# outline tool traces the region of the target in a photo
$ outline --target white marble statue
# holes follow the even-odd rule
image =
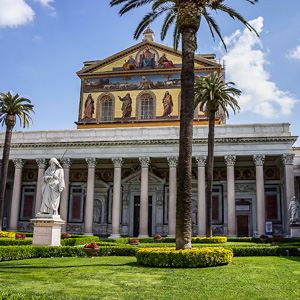
[[[42,187],[42,202],[40,210],[40,214],[47,214],[58,215],[58,211],[60,200],[60,193],[64,190],[65,186],[64,177],[64,173],[63,169],[56,158],[51,158],[49,162],[49,166],[44,174],[41,189]]]
[[[291,215],[290,222],[293,223],[297,223],[299,220],[299,208],[300,206],[298,201],[296,197],[294,195],[290,201],[289,208],[290,212],[291,210]]]

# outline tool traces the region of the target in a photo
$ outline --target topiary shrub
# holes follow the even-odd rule
[[[151,248],[137,249],[135,255],[139,264],[143,265],[161,267],[182,267],[186,268],[205,267],[209,267],[228,264],[232,261],[233,255],[232,250],[227,249],[219,247],[220,248],[207,248],[187,250],[177,250],[169,248]]]
[[[83,245],[89,243],[95,242],[99,242],[99,237],[97,236],[83,236],[79,238],[72,238],[62,239],[61,241],[61,245],[64,246],[74,246]]]

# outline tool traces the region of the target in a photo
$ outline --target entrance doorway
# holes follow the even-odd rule
[[[140,196],[134,196],[134,218],[133,235],[134,237],[138,237],[139,233],[140,212]],[[152,196],[148,196],[148,235],[151,236],[152,236]]]
[[[248,237],[249,235],[249,219],[248,215],[237,215],[237,236],[240,237]]]

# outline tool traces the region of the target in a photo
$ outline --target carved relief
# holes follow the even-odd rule
[[[69,224],[68,222],[67,227],[67,231],[70,232],[79,233],[83,233],[84,231],[84,226],[83,222],[82,224]]]
[[[95,158],[86,158],[86,161],[88,165],[88,168],[95,168],[97,163],[97,159]]]
[[[150,164],[150,157],[139,157],[139,160],[142,168],[148,168]]]
[[[292,154],[283,154],[282,157],[282,161],[284,165],[293,165],[294,156],[296,155]]]
[[[25,170],[23,173],[23,181],[32,182],[37,181],[38,175],[38,171],[36,170]]]
[[[36,159],[37,164],[39,169],[45,169],[46,167],[46,159],[42,158],[40,159]]]
[[[224,157],[226,166],[234,166],[236,161],[236,155],[225,155]]]
[[[255,166],[263,166],[265,158],[265,155],[253,155],[253,159]]]
[[[196,156],[195,158],[197,162],[197,166],[200,167],[205,167],[207,158],[206,156]]]
[[[255,184],[235,184],[235,192],[255,192],[256,190]]]
[[[71,165],[71,163],[72,163],[70,158],[62,158],[60,161],[64,169],[69,169]]]
[[[26,160],[18,159],[13,159],[13,162],[16,169],[22,169],[24,165],[26,162]]]
[[[177,167],[178,161],[178,157],[174,156],[172,157],[167,157],[167,162],[168,160],[169,167]]]
[[[112,158],[113,164],[114,164],[114,168],[121,168],[123,163],[123,159],[120,157],[115,157],[117,158]]]

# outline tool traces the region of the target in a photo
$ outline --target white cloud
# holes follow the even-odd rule
[[[288,57],[289,58],[293,59],[300,60],[300,45],[299,45],[296,47],[297,48],[289,52]]]
[[[225,68],[227,76],[227,81],[231,81],[235,83],[237,88],[242,89],[242,95],[239,99],[239,103],[242,112],[248,111],[252,111],[267,118],[275,118],[281,115],[290,115],[295,104],[298,100],[288,91],[284,92],[279,89],[274,82],[270,81],[270,76],[264,67],[268,62],[266,59],[267,54],[262,51],[262,44],[259,38],[252,32],[247,29],[243,31],[237,31],[230,36],[224,39],[228,48],[228,52],[223,58],[225,61]],[[260,34],[263,30],[263,18],[259,17],[249,22],[256,30]]]
[[[54,0],[35,0],[35,1],[40,3],[43,6],[48,8],[52,10],[52,14],[50,15],[54,16],[56,15],[55,8],[50,4],[54,4]]]
[[[38,35],[35,35],[32,37],[33,41],[38,42],[39,42],[43,41],[43,37]]]
[[[35,14],[31,7],[23,0],[0,0],[0,27],[16,27],[22,25],[24,25],[30,22],[32,22]]]

